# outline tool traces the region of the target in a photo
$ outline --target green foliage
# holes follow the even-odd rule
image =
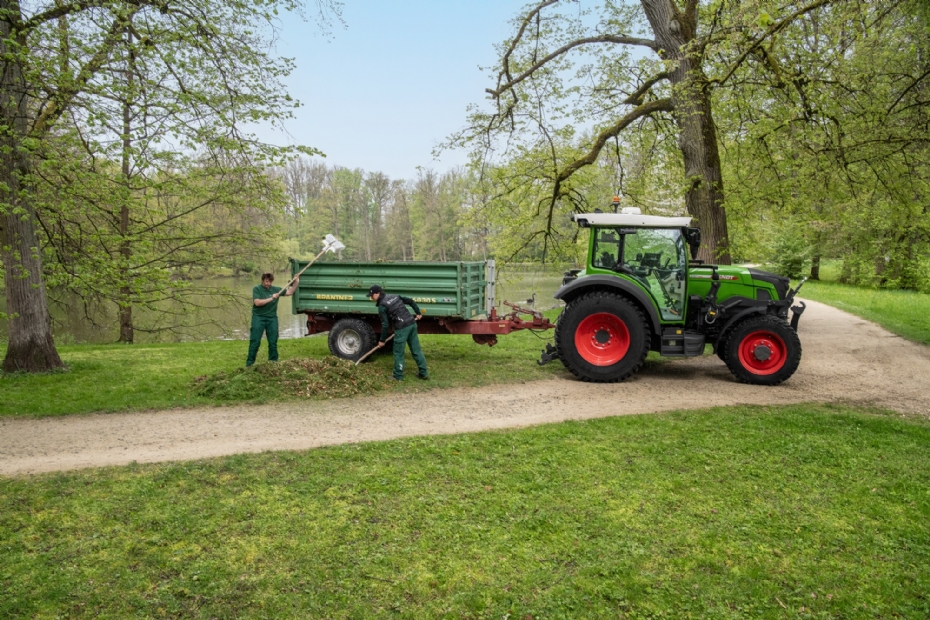
[[[265,175],[266,168],[281,165],[298,154],[316,152],[306,147],[280,147],[262,142],[249,129],[261,123],[276,126],[290,118],[297,104],[282,86],[293,62],[274,56],[275,15],[285,12],[300,14],[304,5],[298,0],[234,0],[204,3],[197,0],[127,3],[118,1],[89,3],[40,2],[8,10],[9,28],[2,42],[5,66],[23,71],[22,86],[13,79],[3,82],[3,101],[29,99],[29,118],[0,119],[9,148],[19,153],[0,174],[31,189],[14,197],[29,204],[11,205],[31,217],[35,211],[44,239],[26,239],[26,247],[44,247],[48,285],[66,287],[87,301],[112,303],[120,307],[121,337],[132,341],[132,327],[155,331],[201,320],[181,318],[195,306],[184,283],[195,269],[224,262],[248,250],[256,258],[275,254],[267,247],[275,234],[274,217],[284,203],[280,187]],[[163,303],[173,307],[163,308],[166,319],[142,326],[133,325],[132,307],[154,307]],[[329,0],[314,0],[321,23],[339,15],[340,5]]]
[[[542,618],[669,617],[746,618],[823,617],[828,618],[927,617],[930,580],[930,428],[926,421],[843,407],[799,406],[763,408],[745,407],[562,423],[512,431],[418,438],[290,452],[243,455],[186,463],[143,465],[0,480],[0,584],[2,617],[111,617]]]
[[[718,90],[718,119],[725,152],[725,180],[728,191],[727,205],[735,241],[745,259],[760,257],[779,222],[790,221],[805,232],[812,258],[842,258],[842,280],[848,283],[930,291],[930,271],[926,267],[930,249],[930,156],[926,73],[930,65],[925,2],[909,1],[892,3],[838,2],[783,30],[765,53],[735,76],[729,88]]]
[[[302,358],[292,359],[277,363],[272,362],[196,378],[194,394],[221,401],[261,401],[285,395],[309,398],[323,398],[344,397],[373,393],[389,386],[388,377],[369,366],[357,366],[351,362],[332,357],[320,359]]]
[[[771,260],[775,272],[793,279],[797,279],[804,275],[810,260],[810,246],[808,241],[796,227],[783,227],[774,237],[771,252]]]
[[[327,256],[320,260],[469,260],[488,257],[487,232],[468,221],[467,215],[473,208],[476,182],[474,176],[459,169],[440,174],[428,169],[419,169],[415,180],[392,180],[383,173],[337,167],[331,168],[320,162],[297,159],[273,173],[285,188],[289,204],[284,222],[289,243],[297,244],[297,253],[313,256],[320,250],[320,238],[329,233],[334,234],[348,246],[338,257]]]

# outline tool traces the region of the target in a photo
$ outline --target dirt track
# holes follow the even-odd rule
[[[429,434],[443,434],[525,426],[567,420],[735,404],[779,404],[816,401],[864,404],[930,416],[930,348],[906,341],[866,321],[817,302],[810,302],[799,328],[804,353],[799,370],[788,382],[773,388],[738,385],[716,356],[678,360],[648,367],[626,383],[605,385],[581,383],[566,374],[558,379],[475,389],[434,390],[401,398],[371,397],[331,401],[120,414],[104,414],[35,420],[0,419],[0,475],[14,475],[143,462],[183,460],[265,450],[304,449],[325,445]]]

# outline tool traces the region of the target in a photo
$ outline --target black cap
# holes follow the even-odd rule
[[[371,298],[374,294],[379,293],[383,294],[384,292],[383,288],[379,285],[372,285],[369,290],[367,297]]]

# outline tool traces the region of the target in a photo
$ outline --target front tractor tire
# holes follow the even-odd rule
[[[748,318],[738,323],[726,337],[724,360],[732,374],[741,382],[758,385],[778,385],[792,376],[799,366],[801,355],[801,344],[798,335],[785,320],[771,315],[762,315]]]
[[[338,320],[330,331],[328,342],[329,347],[332,354],[342,359],[355,362],[377,345],[378,340],[374,330],[368,323],[359,319],[351,318],[345,318]]]
[[[594,291],[582,295],[569,303],[558,320],[555,336],[555,341],[559,357],[566,368],[582,381],[609,383],[624,380],[636,373],[642,365],[650,347],[651,333],[642,311],[625,297],[606,291]]]

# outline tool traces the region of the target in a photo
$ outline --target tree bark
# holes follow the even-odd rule
[[[731,260],[726,219],[720,158],[707,81],[695,52],[689,49],[696,37],[696,14],[694,9],[681,13],[671,0],[640,0],[664,58],[678,63],[669,76],[672,87],[673,116],[678,128],[678,145],[683,157],[687,188],[685,197],[687,210],[701,229],[703,242],[697,257],[707,262],[730,264]]]
[[[22,146],[28,132],[28,91],[21,60],[26,39],[14,31],[14,21],[21,18],[20,5],[14,0],[0,0],[0,111],[0,255],[5,271],[4,281],[9,319],[9,341],[2,369],[7,372],[21,371],[36,372],[53,370],[64,366],[55,348],[43,274],[41,252],[35,226],[35,212],[26,183],[30,170],[30,156]]]
[[[134,343],[134,329],[132,315],[130,274],[130,263],[132,256],[132,250],[129,238],[129,205],[131,186],[130,172],[131,138],[131,103],[129,99],[132,94],[134,68],[132,46],[132,32],[127,27],[127,54],[128,58],[126,74],[127,78],[127,98],[122,102],[123,122],[122,176],[126,186],[126,201],[121,205],[120,212],[119,230],[122,238],[120,245],[121,270],[121,278],[124,283],[120,288],[119,297],[119,315],[120,333],[118,342],[130,344]]]

